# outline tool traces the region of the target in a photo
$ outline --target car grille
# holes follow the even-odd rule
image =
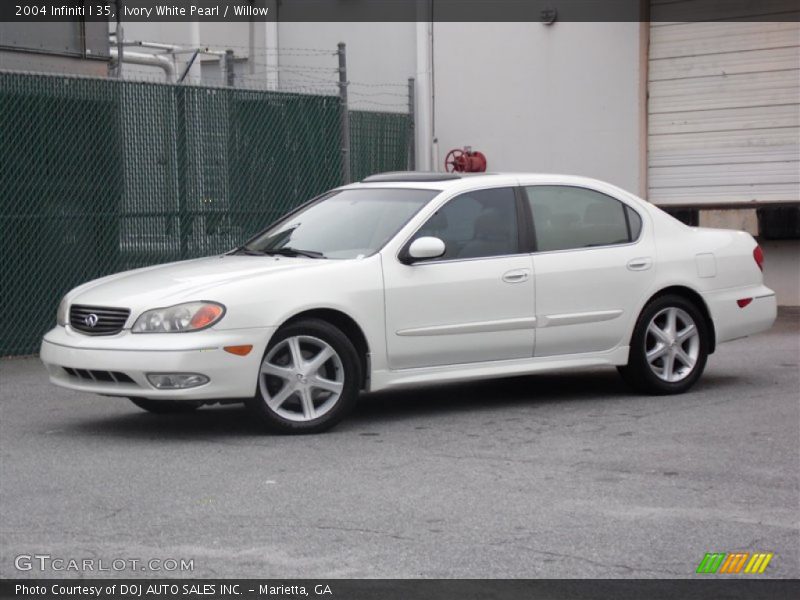
[[[86,381],[91,381],[101,383],[120,383],[135,384],[135,382],[131,377],[124,373],[110,371],[81,369],[66,367],[61,368],[71,377]]]
[[[130,309],[79,305],[71,305],[70,310],[70,324],[73,329],[89,335],[111,335],[120,332],[123,328],[130,314]]]

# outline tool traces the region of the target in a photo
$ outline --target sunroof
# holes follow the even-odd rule
[[[361,181],[365,183],[380,182],[429,182],[453,180],[462,178],[459,174],[451,173],[423,172],[405,171],[400,171],[396,172],[389,172],[376,174],[369,176]]]

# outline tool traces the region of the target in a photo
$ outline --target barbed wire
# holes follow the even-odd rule
[[[407,89],[408,87],[408,83],[380,83],[382,82],[374,83],[349,82],[349,86],[356,86],[373,88],[386,87],[391,87]]]
[[[295,69],[316,72],[338,73],[338,67],[311,67],[303,65],[285,65],[279,64],[275,65],[268,63],[256,61],[252,62],[257,66],[280,71],[283,70],[290,70]]]
[[[299,78],[316,83],[321,83],[327,85],[338,85],[338,80],[328,79],[305,73],[303,71],[291,70],[287,70],[284,72]],[[276,74],[280,75],[281,71],[275,71]]]
[[[367,97],[395,97],[407,99],[407,95],[399,92],[382,91],[374,92],[361,92],[353,90],[349,92],[349,95]]]
[[[208,43],[201,41],[197,42],[187,41],[174,41],[176,40],[165,41],[148,39],[137,40],[125,39],[126,47],[133,47],[145,49],[151,49],[144,46],[139,46],[136,42],[149,43],[167,44],[184,48],[205,48],[222,51],[228,49],[254,51],[258,54],[264,54],[280,56],[336,56],[338,53],[337,49],[307,48],[293,47],[282,47],[276,50],[272,50],[261,46],[255,46],[251,48],[249,45],[225,44]],[[116,42],[112,41],[112,45]]]
[[[320,86],[310,85],[306,82],[295,80],[282,80],[278,82],[272,82],[260,77],[237,77],[235,81],[237,84],[241,84],[249,89],[257,89],[267,91],[293,91],[298,90],[307,93],[317,93],[321,95],[337,96],[337,91],[332,87],[326,89]]]
[[[358,98],[354,98],[353,101],[362,104],[384,107],[391,107],[404,108],[404,109],[408,107],[407,103],[402,103],[398,102],[394,103],[384,102],[369,100],[365,100]]]

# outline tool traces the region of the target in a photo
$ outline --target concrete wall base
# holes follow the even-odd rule
[[[776,291],[778,304],[782,306],[800,306],[800,240],[759,240],[765,255],[765,263],[764,268],[766,285]]]

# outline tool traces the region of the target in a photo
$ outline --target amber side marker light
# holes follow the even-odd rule
[[[253,347],[252,345],[239,345],[237,346],[227,346],[223,348],[226,352],[236,355],[240,356],[244,356],[248,355],[251,351]]]

